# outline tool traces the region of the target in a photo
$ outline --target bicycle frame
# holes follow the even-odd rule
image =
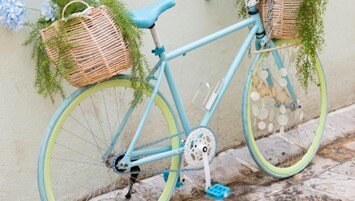
[[[139,138],[160,87],[162,79],[165,75],[172,97],[176,107],[181,124],[186,136],[191,129],[182,101],[169,66],[169,61],[210,43],[247,27],[251,27],[247,36],[240,49],[236,55],[228,71],[223,80],[221,87],[213,104],[210,110],[206,112],[199,126],[207,126],[227,89],[234,75],[238,69],[242,60],[246,53],[252,41],[256,35],[262,35],[262,37],[256,37],[257,46],[261,47],[260,43],[268,41],[272,47],[274,43],[266,38],[268,37],[264,33],[264,29],[258,12],[254,13],[248,19],[230,26],[224,29],[186,45],[169,53],[165,53],[165,48],[159,43],[161,42],[155,40],[156,47],[155,51],[161,51],[157,54],[159,57],[159,61],[151,71],[148,77],[149,80],[154,79],[156,82],[154,89],[132,141],[124,156],[120,162],[124,167],[132,167],[175,156],[183,153],[184,146],[182,145],[177,149],[172,149],[171,146],[163,146],[150,149],[140,150],[134,150],[136,143]],[[133,110],[133,107],[131,106],[124,117],[120,126],[114,135],[111,144],[107,151],[103,154],[102,158],[106,159],[112,151],[121,133]],[[276,62],[279,68],[283,67],[282,61],[275,50],[273,54],[277,62]],[[289,90],[292,98],[295,98],[292,86],[288,85],[290,88]],[[155,32],[152,32],[153,38],[157,37]],[[252,7],[251,10],[257,11],[256,7]],[[138,160],[131,161],[132,158],[136,158]],[[147,157],[140,158],[145,155]]]

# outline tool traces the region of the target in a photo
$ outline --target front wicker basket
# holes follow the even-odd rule
[[[297,10],[301,4],[302,0],[260,0],[258,7],[259,8],[261,17],[264,25],[269,32],[271,32],[271,38],[281,39],[298,38],[296,21],[297,15]]]
[[[92,8],[90,13],[86,17],[79,18],[78,21],[67,27],[68,31],[68,42],[74,45],[67,54],[75,64],[75,68],[71,70],[65,75],[64,75],[68,82],[77,87],[82,87],[105,80],[131,67],[132,61],[126,44],[119,28],[115,25],[112,14],[110,12],[106,7],[102,6],[97,8]],[[54,36],[58,27],[58,23],[54,22],[51,26],[45,29],[41,30],[40,34],[43,41],[47,40]],[[56,51],[45,45],[46,52],[53,64],[57,61],[58,55]]]

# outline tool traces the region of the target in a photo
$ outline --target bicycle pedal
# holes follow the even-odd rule
[[[211,198],[215,200],[222,200],[230,196],[230,188],[226,186],[219,184],[214,184],[214,185],[205,190],[206,195]]]
[[[183,183],[180,178],[180,174],[179,176],[175,186],[176,187],[178,188],[183,186]],[[164,181],[167,182],[169,175],[170,172],[168,171],[164,171],[163,174]]]

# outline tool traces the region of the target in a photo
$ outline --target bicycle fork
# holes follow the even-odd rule
[[[257,35],[256,44],[256,49],[259,50],[266,46],[269,48],[272,55],[274,59],[276,65],[278,69],[279,70],[285,67],[285,66],[278,51],[274,48],[276,47],[273,41],[268,38],[267,35],[265,35],[259,39]],[[291,98],[291,101],[284,104],[286,108],[290,108],[292,111],[301,107],[298,102],[296,94],[293,86],[291,81],[290,80],[289,75],[287,75],[283,78],[285,79],[287,83],[286,87],[289,94]],[[274,87],[274,83],[270,76],[268,77],[267,77],[266,81],[270,89]],[[281,103],[277,100],[276,101],[276,97],[272,95],[275,100],[275,107],[280,107]],[[262,54],[267,54],[267,52],[265,53],[259,53],[262,55],[260,55],[258,59],[260,59],[264,56]],[[269,68],[264,69],[270,74],[271,73]]]

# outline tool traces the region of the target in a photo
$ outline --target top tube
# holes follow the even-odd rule
[[[244,28],[250,25],[255,24],[256,20],[254,20],[256,19],[251,17],[239,23],[237,23],[224,29],[205,37],[198,40],[182,47],[167,54],[166,57],[167,60],[171,60],[179,56],[186,54],[186,53],[205,45],[209,43],[219,39],[236,31]]]

